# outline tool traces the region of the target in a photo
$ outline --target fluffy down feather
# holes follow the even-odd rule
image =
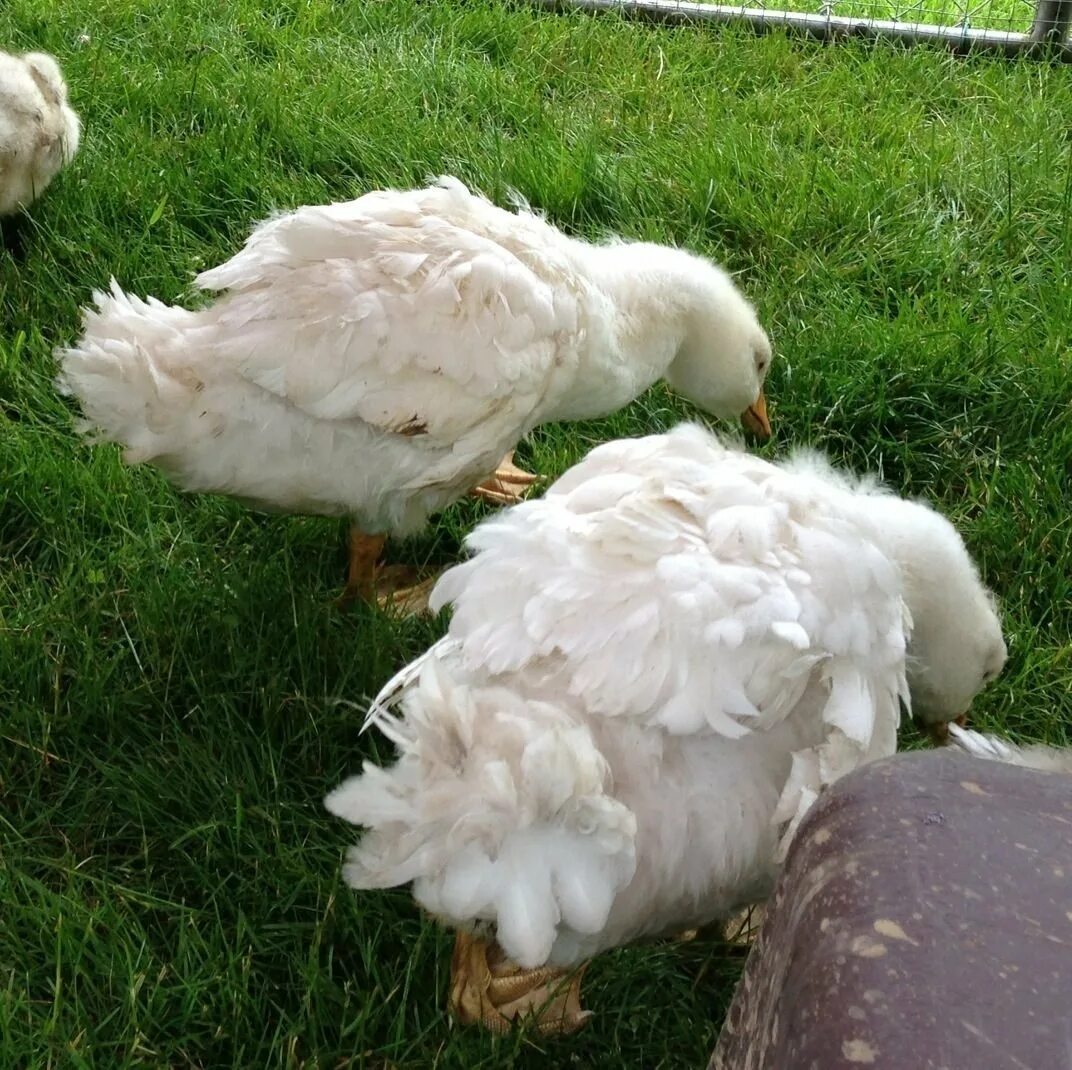
[[[429,911],[455,922],[470,919],[495,920],[504,944],[522,965],[534,966],[548,960],[559,923],[579,933],[597,933],[604,927],[615,895],[633,877],[636,819],[629,809],[607,792],[611,772],[582,719],[548,703],[524,698],[503,687],[470,688],[436,660],[428,660],[406,699],[407,720],[386,726],[403,756],[390,772],[366,763],[363,774],[346,782],[329,797],[327,805],[337,815],[370,824],[373,829],[351,853],[344,875],[356,887],[388,887],[414,880],[416,897]]]
[[[413,882],[416,901],[457,927],[490,923],[505,951],[523,965],[571,965],[606,947],[710,922],[767,893],[778,864],[780,848],[821,789],[861,763],[893,753],[901,703],[909,705],[905,651],[911,628],[900,563],[884,550],[884,532],[869,518],[871,504],[890,497],[804,459],[787,470],[725,447],[700,428],[685,426],[665,435],[601,445],[538,499],[486,520],[468,540],[475,555],[440,578],[432,603],[454,606],[449,634],[386,686],[367,719],[392,738],[401,756],[390,770],[367,766],[326,800],[331,811],[370,829],[352,853],[346,879],[359,889]],[[901,501],[907,524],[931,510]],[[965,553],[969,588],[980,587]]]
[[[261,224],[234,258],[198,277],[198,286],[220,296],[197,312],[127,296],[116,284],[86,312],[82,339],[60,354],[59,389],[78,396],[86,418],[82,429],[125,446],[128,461],[155,463],[184,489],[225,493],[272,510],[350,515],[364,533],[406,534],[489,475],[523,435],[542,421],[604,414],[627,403],[678,362],[681,379],[694,385],[698,401],[725,416],[743,413],[759,393],[771,352],[752,310],[723,271],[680,251],[640,245],[601,248],[568,238],[534,213],[503,211],[449,177],[424,190],[374,192],[347,203],[304,207]]]
[[[1039,744],[1017,745],[995,736],[981,733],[952,724],[948,726],[950,743],[959,749],[975,757],[1048,772],[1072,773],[1072,749],[1053,747]]]
[[[80,141],[80,121],[67,102],[67,87],[56,60],[45,53],[27,53],[17,57],[0,51],[0,215],[5,215],[30,204],[40,196],[55,176],[76,154]]]

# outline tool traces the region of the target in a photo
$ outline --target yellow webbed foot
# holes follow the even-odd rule
[[[543,1035],[568,1034],[580,1029],[592,1015],[580,1007],[580,985],[585,965],[571,971],[545,967],[526,971],[507,960],[498,945],[459,931],[452,956],[449,1007],[454,1017],[463,1024],[480,1024],[494,1032],[507,1033],[516,1022],[531,1022]]]
[[[755,940],[764,915],[764,907],[758,904],[743,908],[734,914],[724,922],[717,922],[679,932],[669,938],[675,943],[689,943],[699,938],[721,939],[735,949],[748,949]]]
[[[723,936],[726,942],[734,948],[747,951],[755,941],[765,916],[765,907],[761,904],[756,904],[744,908],[732,916],[723,926]]]
[[[391,566],[381,570],[382,579],[378,575],[376,586],[378,604],[387,611],[403,617],[420,616],[429,613],[429,598],[439,576],[438,572],[420,579],[417,570],[407,566]]]
[[[502,460],[493,476],[476,487],[471,493],[476,496],[497,504],[509,505],[518,503],[523,500],[529,488],[541,478],[537,475],[527,472],[513,463],[513,451],[510,451]]]

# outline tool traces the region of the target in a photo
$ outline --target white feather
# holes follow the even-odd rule
[[[995,617],[962,544],[935,537],[933,512],[806,461],[780,467],[725,447],[704,431],[687,425],[668,434],[598,446],[540,499],[525,503],[483,522],[467,540],[473,556],[441,577],[432,604],[454,608],[449,634],[387,685],[370,715],[400,748],[396,766],[349,781],[328,798],[328,808],[367,829],[345,872],[355,887],[372,888],[413,881],[415,899],[452,926],[491,923],[506,953],[524,966],[572,964],[606,947],[708,923],[767,893],[796,825],[825,787],[861,764],[894,752],[901,704],[908,702],[908,595],[922,625],[948,601],[959,618],[957,662],[974,664],[978,691]],[[937,693],[947,671],[923,649],[916,661]]]
[[[78,116],[69,106],[67,86],[55,58],[43,53],[28,53],[17,56],[0,51],[0,216],[28,206],[41,195],[61,169],[72,160],[79,148],[81,128]]]
[[[350,516],[365,533],[407,534],[482,481],[527,432],[544,421],[603,415],[620,408],[664,375],[716,415],[735,416],[752,404],[761,386],[771,347],[752,310],[727,275],[713,264],[678,250],[640,244],[604,248],[570,238],[530,211],[506,212],[447,176],[425,189],[376,191],[349,202],[300,208],[262,223],[232,259],[198,276],[197,285],[217,295],[208,306],[194,312],[128,296],[114,283],[85,314],[83,337],[60,353],[59,389],[79,398],[87,432],[125,446],[128,461],[154,463],[185,490],[230,494],[264,509]]]
[[[949,724],[950,743],[960,750],[975,757],[1043,771],[1066,773],[1072,773],[1072,749],[1038,744],[1019,746],[995,736],[981,733]]]

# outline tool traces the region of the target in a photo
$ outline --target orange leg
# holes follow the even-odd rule
[[[349,534],[348,575],[346,585],[340,601],[346,604],[358,599],[371,602],[375,600],[375,584],[377,569],[386,540],[384,535],[367,536],[355,526],[351,526]]]
[[[585,965],[571,971],[546,967],[525,971],[506,959],[498,945],[458,931],[451,966],[450,1011],[463,1024],[480,1024],[496,1033],[508,1032],[514,1023],[529,1021],[544,1035],[571,1033],[581,1028],[591,1016],[591,1012],[581,1010],[580,985]]]
[[[340,605],[347,605],[357,600],[392,608],[406,615],[419,615],[427,610],[427,600],[437,576],[432,576],[416,582],[415,570],[406,566],[381,566],[380,561],[386,540],[384,535],[368,536],[352,525],[349,535],[348,576],[346,585],[339,601]]]

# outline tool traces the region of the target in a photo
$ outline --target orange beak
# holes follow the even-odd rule
[[[741,420],[744,428],[752,434],[760,441],[765,441],[771,437],[771,427],[768,416],[765,396],[761,388],[756,400],[742,415]]]
[[[948,743],[949,737],[949,732],[948,723],[936,723],[929,727],[928,732],[933,742],[938,745],[944,745]],[[967,715],[966,713],[954,718],[953,722],[961,727],[965,727],[967,723]]]

